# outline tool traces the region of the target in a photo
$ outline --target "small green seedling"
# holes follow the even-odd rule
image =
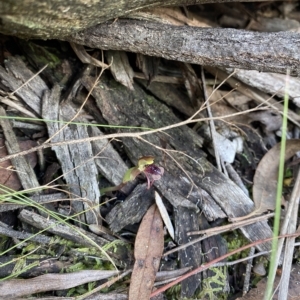
[[[154,157],[152,156],[142,156],[138,161],[138,165],[127,170],[127,171],[124,176],[121,184],[117,186],[105,188],[101,189],[101,194],[104,193],[111,191],[115,191],[119,190],[127,183],[133,180],[139,175],[142,173],[146,176],[148,185],[147,184],[147,189],[151,189],[150,188],[156,180],[160,180],[164,173],[164,168],[156,165],[154,163]]]

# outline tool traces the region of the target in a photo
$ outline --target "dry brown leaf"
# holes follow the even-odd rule
[[[255,205],[255,210],[249,214],[245,216],[237,218],[232,219],[232,221],[235,221],[248,218],[257,215],[259,215],[267,211],[275,209],[277,187],[278,167],[279,169],[280,151],[281,143],[277,143],[273,148],[268,151],[262,159],[257,167],[254,178],[253,185],[253,198]],[[292,139],[286,141],[286,146],[285,161],[287,160],[296,154],[296,152],[300,150],[300,139]]]
[[[194,108],[198,107],[203,98],[203,92],[197,75],[195,71],[192,67],[191,64],[183,63],[179,63],[181,69],[185,87],[186,89],[192,105]]]
[[[13,168],[10,160],[6,160],[8,161],[1,162],[0,165],[0,184],[6,186],[6,187],[11,189],[17,191],[22,187],[18,176],[16,171]],[[26,140],[28,141],[21,141],[20,140],[19,145],[22,151],[27,150],[37,145],[36,144],[35,142],[31,140]],[[5,146],[5,141],[4,139],[0,139],[0,158],[7,156],[8,154],[7,150]],[[37,158],[36,153],[31,153],[26,156],[28,160],[32,167],[34,167],[35,166],[37,162]],[[0,194],[3,193],[0,189]]]
[[[129,63],[128,58],[126,52],[122,51],[116,51],[110,50],[112,51],[106,51],[107,60],[111,65],[110,69],[112,74],[116,81],[127,87],[128,89],[133,90],[134,90],[133,83],[133,79],[134,73]]]
[[[281,143],[279,143],[271,149],[265,155],[260,162],[256,170],[254,178],[253,191],[253,198],[255,205],[255,210],[258,215],[269,210],[274,210],[275,208],[276,197],[277,187],[277,181],[279,164],[280,156],[280,151]],[[295,155],[296,152],[300,150],[300,140],[296,139],[286,140],[286,146],[285,161]]]
[[[150,296],[163,251],[164,240],[163,223],[158,209],[156,205],[152,205],[145,215],[142,221],[138,232],[136,238],[134,254],[135,260],[134,268],[132,274],[129,292],[129,300],[133,300],[150,299]]]

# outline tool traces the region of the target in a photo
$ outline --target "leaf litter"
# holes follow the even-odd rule
[[[127,189],[124,197],[121,193],[125,191],[124,187],[118,191],[101,197],[104,203],[101,207],[101,211],[104,217],[108,216],[107,211],[112,211],[112,207],[120,207],[113,217],[123,219],[124,222],[118,226],[116,230],[109,231],[103,226],[99,224],[94,224],[95,219],[100,219],[92,217],[93,222],[87,224],[90,229],[98,234],[103,234],[110,235],[109,240],[113,241],[116,236],[115,231],[120,231],[120,237],[123,234],[133,234],[137,231],[137,235],[135,239],[135,264],[133,273],[131,277],[130,292],[130,298],[135,299],[148,299],[153,286],[154,279],[160,262],[161,265],[174,263],[174,259],[169,257],[167,262],[160,261],[163,251],[164,246],[169,249],[175,246],[170,242],[164,244],[163,226],[161,216],[163,216],[164,221],[172,238],[177,228],[173,228],[169,213],[173,216],[173,210],[175,206],[165,208],[161,201],[161,196],[168,199],[168,202],[173,203],[170,199],[177,197],[177,203],[186,201],[200,208],[202,216],[213,215],[207,211],[213,207],[208,203],[201,205],[201,201],[209,201],[205,198],[200,198],[195,190],[200,188],[200,184],[189,176],[194,165],[191,167],[183,162],[180,156],[180,151],[175,153],[176,161],[186,170],[186,174],[180,173],[175,174],[172,169],[172,164],[168,158],[166,162],[159,161],[160,153],[151,150],[151,144],[148,144],[148,149],[141,154],[149,158],[152,157],[158,160],[161,166],[157,165],[153,165],[153,160],[146,159],[146,163],[143,165],[138,162],[138,166],[135,166],[137,156],[128,149],[128,145],[124,140],[121,148],[119,145],[120,141],[114,143],[115,149],[111,149],[105,155],[99,150],[94,154],[97,161],[98,165],[104,165],[103,161],[111,157],[115,157],[110,160],[115,162],[114,166],[106,168],[114,171],[110,173],[105,170],[101,172],[106,179],[100,178],[100,186],[103,187],[103,181],[108,186],[112,184],[117,186],[120,182],[119,178],[125,178]],[[251,174],[246,174],[245,170],[250,170],[249,173],[255,168],[257,163],[260,159],[259,150],[251,145],[250,150],[246,156],[246,152],[245,145],[248,133],[245,128],[250,127],[254,128],[264,144],[264,151],[278,141],[278,130],[280,130],[281,117],[275,116],[273,111],[258,111],[250,114],[227,118],[227,123],[219,120],[215,120],[217,127],[217,134],[221,140],[218,143],[219,151],[224,162],[230,161],[244,180],[245,185],[252,181]],[[169,99],[171,95],[166,92],[160,91],[157,97],[162,101],[169,100],[168,105],[179,108],[184,107],[180,112],[184,115],[189,116],[195,111],[194,107],[202,103],[201,92],[201,83],[197,77],[197,68],[187,64],[181,65],[177,61],[175,69],[165,61],[159,62],[166,65],[169,72],[168,76],[163,73],[163,69],[159,67],[158,61],[155,61],[153,72],[149,72],[149,67],[152,60],[142,56],[139,58],[144,65],[141,70],[148,76],[145,86],[149,85],[151,81],[160,81],[159,89],[163,90],[164,82],[166,78],[171,82],[175,82],[176,87],[181,93],[181,99],[175,98]],[[276,146],[270,150],[261,161],[257,169],[254,177],[253,194],[255,205],[255,210],[251,215],[259,214],[274,208],[274,192],[276,189],[276,173],[278,152],[273,150]],[[253,98],[246,93],[252,90],[248,87],[243,90],[233,91],[235,98],[234,102],[231,101],[228,88],[221,87],[216,98],[216,103],[211,104],[213,116],[222,118],[225,115],[231,114],[237,111],[241,112],[252,108],[257,102],[261,95],[256,91]],[[200,17],[201,13],[195,13],[189,12],[184,15],[180,9],[173,9],[156,9],[156,15],[165,16],[168,21],[175,25],[183,25],[187,24],[195,26],[215,26],[205,15]],[[142,77],[130,67],[130,63],[125,52],[120,52],[121,61],[126,62],[119,67],[114,64],[113,75],[118,81],[125,85],[134,93],[134,88],[140,93],[139,88],[134,85],[133,78]],[[58,201],[58,206],[53,208],[68,216],[68,210],[73,210],[73,205],[72,200],[66,204],[65,201]],[[99,107],[96,107],[92,101],[87,104],[85,114],[87,111],[97,120],[109,123],[107,118],[101,119],[103,116],[95,116],[94,112],[98,111]],[[197,169],[199,178],[204,182],[210,182],[216,188],[221,189],[221,181],[217,181],[208,175],[204,179],[199,174],[206,173]],[[289,147],[287,143],[287,158],[293,155],[299,148],[298,140],[293,140],[297,142]],[[153,111],[147,110],[139,122],[145,123],[148,128],[147,119],[150,114],[160,114],[156,106]],[[189,182],[190,178],[197,182],[198,186],[194,185],[189,197],[187,197],[189,189],[184,186],[183,182]],[[41,111],[40,100],[35,97],[34,103],[28,103],[28,106],[33,108],[38,113]],[[115,105],[110,113],[117,114],[122,118],[122,113],[123,105]],[[83,185],[81,195],[71,194],[77,200],[77,196],[87,203],[91,199],[85,199],[86,187]],[[170,143],[169,147],[166,151],[178,150],[173,140],[180,135],[175,136],[170,136]],[[199,245],[199,255],[208,256],[210,249],[214,249],[214,246],[209,244],[202,248],[206,249],[205,253],[202,253]],[[224,204],[215,202],[214,205],[219,211],[228,212],[225,202]],[[134,224],[125,222],[129,215],[129,209],[133,215],[137,214]],[[255,86],[263,91],[274,95],[274,88]],[[226,138],[226,143],[232,145],[228,154],[222,144],[222,138]],[[244,140],[244,148],[237,147],[233,142],[234,139]],[[234,76],[235,80],[240,79],[244,84],[248,83],[247,78],[243,80],[241,71],[238,76]],[[177,184],[180,191],[180,198],[176,193],[176,185],[171,186],[167,181],[172,181]],[[211,147],[211,141],[205,137],[203,150],[207,147]],[[113,242],[109,247],[113,247],[114,251],[110,252],[112,256],[119,251]],[[210,201],[215,201],[216,196],[208,189],[205,193],[209,192],[210,197]],[[136,94],[130,98],[132,109],[137,98]],[[29,97],[26,97],[20,92],[18,92],[18,97],[23,98],[25,103]],[[73,151],[77,159],[84,151]],[[264,95],[265,104],[271,103],[268,95]],[[122,157],[110,155],[113,151],[121,153]],[[158,204],[159,210],[151,205],[155,199]],[[297,106],[297,91],[292,96],[295,103]],[[118,168],[122,163],[122,171],[118,174],[114,174]],[[147,184],[139,184],[146,179],[141,177],[141,173],[146,176]],[[205,157],[198,160],[206,167]],[[119,78],[116,75],[121,68],[123,76]],[[40,99],[47,88],[45,85],[39,85],[45,88],[40,94]],[[142,217],[143,219],[138,230],[136,224]],[[199,158],[194,153],[190,156],[195,160]],[[131,208],[126,207],[125,203],[131,201]],[[215,278],[215,284],[220,281],[220,278],[216,278],[212,276],[208,278]],[[142,210],[136,209],[136,205],[141,206],[145,205]],[[150,103],[153,100],[144,96],[144,99]],[[151,141],[157,146],[159,143],[155,139]],[[82,92],[82,87],[75,91],[73,93]],[[102,96],[103,98],[112,96],[108,93]],[[58,181],[60,189],[63,186],[62,181]],[[106,86],[102,81],[101,88],[104,90]],[[213,70],[220,74],[225,70]],[[201,110],[200,116],[205,118],[205,114]],[[182,94],[183,84],[185,85],[185,93]],[[13,57],[7,64],[13,64]],[[30,85],[28,85],[26,92],[30,92]],[[85,258],[88,259],[91,255],[86,253]],[[70,129],[76,131],[74,126],[69,126]],[[143,194],[147,200],[143,204]],[[127,151],[121,150],[124,144]],[[224,107],[232,109],[225,112]],[[19,189],[21,185],[16,185],[15,189]],[[223,17],[221,22],[228,22]],[[130,267],[130,260],[125,260]],[[95,135],[100,134],[104,134],[96,131]],[[84,157],[83,162],[90,158]],[[115,53],[105,53],[110,56]],[[14,86],[21,86],[20,82]],[[228,218],[233,216],[227,213]],[[140,123],[132,125],[140,126]],[[136,189],[134,186],[138,181]],[[129,163],[128,156],[132,163]],[[241,25],[245,20],[241,20]],[[134,144],[137,148],[139,144]],[[75,171],[77,166],[73,166]],[[170,205],[166,201],[165,205]],[[72,183],[69,187],[76,184]],[[231,133],[227,136],[225,133]],[[252,152],[253,155],[247,155]],[[174,265],[172,269],[177,268]],[[196,132],[197,126],[194,127]],[[90,209],[87,204],[86,208]],[[145,68],[146,63],[148,69]],[[124,94],[124,102],[126,98]],[[143,104],[145,108],[147,104]],[[222,193],[226,194],[226,190]],[[115,89],[115,86],[110,89]],[[240,126],[242,123],[244,127]],[[207,69],[208,72],[212,71]]]

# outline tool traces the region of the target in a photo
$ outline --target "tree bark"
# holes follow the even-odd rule
[[[4,34],[17,36],[23,38],[56,39],[60,39],[75,32],[79,31],[111,19],[126,15],[131,12],[149,7],[173,5],[185,5],[211,3],[218,2],[238,2],[238,0],[139,0],[122,1],[116,0],[55,0],[41,1],[29,0],[25,1],[5,0],[0,0],[0,32]],[[253,0],[242,0],[245,2],[253,2]],[[262,0],[266,2],[271,0]]]
[[[300,43],[300,35],[297,33],[286,32],[270,33],[261,33],[242,30],[230,29],[208,28],[200,28],[184,26],[177,26],[140,21],[126,20],[122,19],[115,22],[109,21],[73,35],[67,40],[80,44],[89,46],[93,48],[120,50],[140,53],[151,56],[163,57],[167,59],[209,66],[240,68],[269,72],[286,73],[288,68],[294,76],[300,74],[300,55],[299,51]]]

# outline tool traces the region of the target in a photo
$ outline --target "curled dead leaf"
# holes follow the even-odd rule
[[[277,143],[273,148],[268,151],[262,159],[257,167],[254,178],[253,185],[253,198],[255,205],[255,210],[249,214],[245,216],[237,218],[232,219],[232,221],[235,221],[248,218],[254,216],[259,215],[270,210],[275,210],[277,188],[278,172],[280,157],[280,153],[281,143]],[[296,154],[296,152],[300,150],[300,139],[292,139],[286,141],[285,161],[289,159]]]

